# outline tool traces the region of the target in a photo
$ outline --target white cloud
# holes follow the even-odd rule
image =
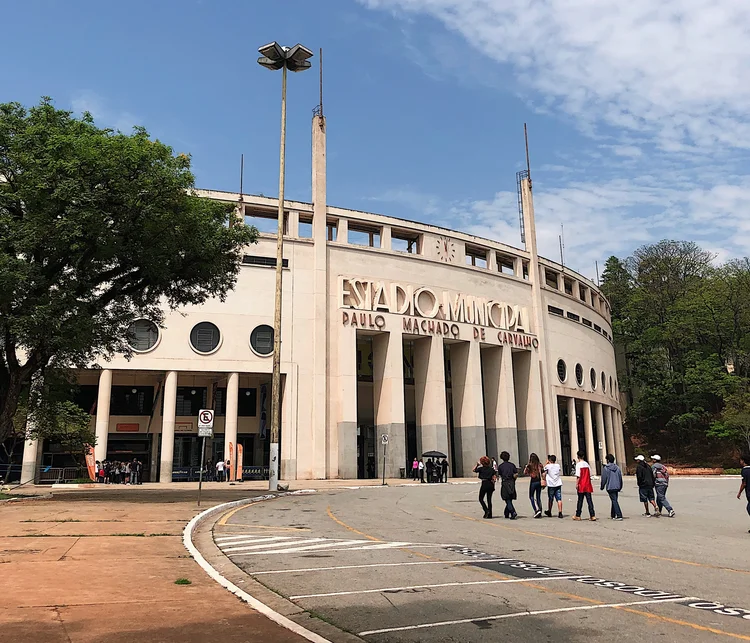
[[[362,0],[370,8],[389,9],[401,15],[424,14],[441,22],[447,29],[462,36],[481,54],[512,67],[520,83],[577,118],[582,126],[598,122],[633,131],[648,131],[666,148],[690,143],[702,147],[724,146],[750,148],[750,87],[745,74],[750,65],[750,3],[743,0],[582,0]]]
[[[88,90],[84,90],[76,93],[71,100],[71,105],[74,111],[78,113],[89,112],[100,127],[110,127],[116,130],[120,130],[124,133],[130,133],[134,126],[138,124],[137,117],[125,110],[118,110],[111,107],[104,98],[95,92]]]

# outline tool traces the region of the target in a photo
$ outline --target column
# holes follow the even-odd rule
[[[164,410],[162,419],[161,438],[161,449],[159,483],[172,483],[172,477],[174,446],[174,440],[176,413],[176,403],[177,383],[178,375],[176,371],[168,371],[166,375],[164,387]]]
[[[609,405],[604,405],[603,411],[606,439],[606,453],[616,455],[616,448],[614,440],[614,435],[612,423],[612,409]]]
[[[414,344],[414,368],[416,421],[418,436],[418,449],[420,453],[430,450],[437,450],[449,455],[449,440],[447,416],[445,382],[444,349],[442,337],[434,336],[427,338],[417,339]]]
[[[485,428],[488,455],[499,460],[499,454],[506,449],[515,460],[519,456],[512,357],[510,346],[484,348],[481,352],[481,358],[484,390]]]
[[[39,449],[39,439],[27,439],[24,443],[24,448],[22,458],[22,467],[20,480],[20,484],[24,484],[28,483],[35,484],[37,480]]]
[[[378,447],[378,475],[383,477],[383,455],[385,451],[385,478],[399,478],[399,468],[406,467],[406,446],[402,334],[396,330],[388,333],[381,333],[373,337],[373,392],[374,414],[376,429],[376,440]],[[381,440],[381,435],[389,435],[386,451]]]
[[[331,392],[332,420],[336,423],[331,432],[336,434],[338,446],[336,455],[338,462],[338,477],[345,479],[357,479],[357,376],[356,353],[356,329],[346,326],[339,328],[335,335],[337,354],[336,358],[337,374],[332,380]]]
[[[95,455],[95,460],[104,461],[107,456],[107,450],[109,426],[110,405],[112,378],[112,371],[108,369],[103,369],[100,374],[97,399],[95,431],[96,436]]]
[[[603,409],[601,403],[594,403],[597,434],[597,438],[600,460],[603,466],[606,461],[605,458],[607,453],[606,450],[605,429]]]
[[[579,448],[576,410],[574,397],[567,397],[567,411],[568,419],[569,437],[571,452],[571,459],[576,460]]]
[[[596,452],[594,440],[592,421],[591,402],[588,400],[583,400],[583,410],[584,424],[585,440],[587,459],[594,472],[596,469]]]
[[[392,230],[390,226],[382,226],[381,231],[380,245],[381,249],[386,250],[392,250]]]
[[[280,455],[280,480],[292,480],[297,479],[297,435],[295,421],[296,416],[295,409],[295,403],[297,396],[297,382],[298,364],[290,365],[290,372],[282,375],[281,430]],[[325,424],[317,425],[319,431]]]
[[[469,477],[479,458],[486,453],[480,346],[477,341],[452,343],[450,350],[454,425],[454,437],[460,444],[460,454],[456,448],[456,458],[460,457],[461,476]]]
[[[519,256],[514,258],[514,275],[519,278],[523,279],[523,258]]]
[[[517,422],[518,430],[517,434],[519,454],[518,458],[519,462],[527,462],[530,453],[545,454],[554,453],[561,457],[560,451],[555,449],[555,444],[553,432],[559,432],[557,418],[557,406],[554,407],[554,415],[548,418],[549,431],[545,432],[545,417],[540,369],[540,362],[536,354],[529,351],[518,351],[512,354]]]
[[[488,271],[497,272],[498,270],[497,253],[493,250],[488,249],[486,256],[486,263]]]
[[[340,218],[339,217],[337,226],[336,243],[347,244],[348,242],[348,219]]]
[[[622,419],[622,414],[618,409],[613,410],[615,420],[614,427],[616,444],[618,448],[617,455],[617,462],[625,469],[627,455],[625,447],[624,433]]]
[[[224,460],[230,460],[230,465],[229,480],[235,480],[236,476],[237,431],[238,429],[238,406],[239,384],[239,373],[230,373],[227,380],[225,428],[224,445]],[[232,451],[230,454],[230,443],[232,446]]]

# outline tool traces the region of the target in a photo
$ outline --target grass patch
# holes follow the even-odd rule
[[[189,579],[185,578],[177,578],[179,579],[175,580],[174,584],[179,585],[191,585],[192,583]]]
[[[178,536],[182,534],[174,534],[168,533],[164,532],[166,533],[154,533],[147,535],[150,537],[157,537],[174,536]]]
[[[14,496],[0,492],[0,500],[4,500],[12,498]]]
[[[69,519],[35,520],[30,519],[19,521],[25,523],[65,523],[80,522],[84,522],[78,519],[68,518]]]
[[[739,468],[725,468],[724,471],[724,475],[740,475],[741,473],[741,469]]]
[[[110,534],[110,536],[123,537],[144,537],[147,535],[146,534],[142,532],[140,533],[118,533]],[[102,535],[106,536],[106,533]]]

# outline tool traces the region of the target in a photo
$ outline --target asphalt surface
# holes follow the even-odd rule
[[[496,497],[494,520],[484,520],[476,498],[479,485],[422,485],[329,491],[305,496],[288,496],[227,512],[214,528],[214,541],[237,566],[261,583],[319,617],[368,641],[486,642],[498,640],[627,641],[689,641],[750,640],[750,523],[743,502],[736,500],[738,479],[673,479],[669,493],[677,517],[644,518],[633,480],[628,479],[620,500],[626,520],[618,523],[609,519],[609,499],[602,491],[594,494],[599,521],[571,521],[575,503],[570,480],[564,484],[565,518],[534,519],[525,493],[527,481],[519,481],[518,521],[502,519],[502,502]]]

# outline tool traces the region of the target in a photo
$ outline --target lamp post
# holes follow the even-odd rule
[[[283,250],[284,218],[285,156],[286,134],[286,97],[287,71],[299,72],[310,68],[311,64],[308,59],[313,56],[313,52],[300,44],[290,48],[281,46],[276,41],[259,48],[258,64],[270,70],[282,70],[281,123],[279,186],[277,243],[275,285],[273,370],[272,379],[271,420],[271,431],[269,473],[269,490],[276,491],[278,486],[279,464],[280,409],[280,373]]]

